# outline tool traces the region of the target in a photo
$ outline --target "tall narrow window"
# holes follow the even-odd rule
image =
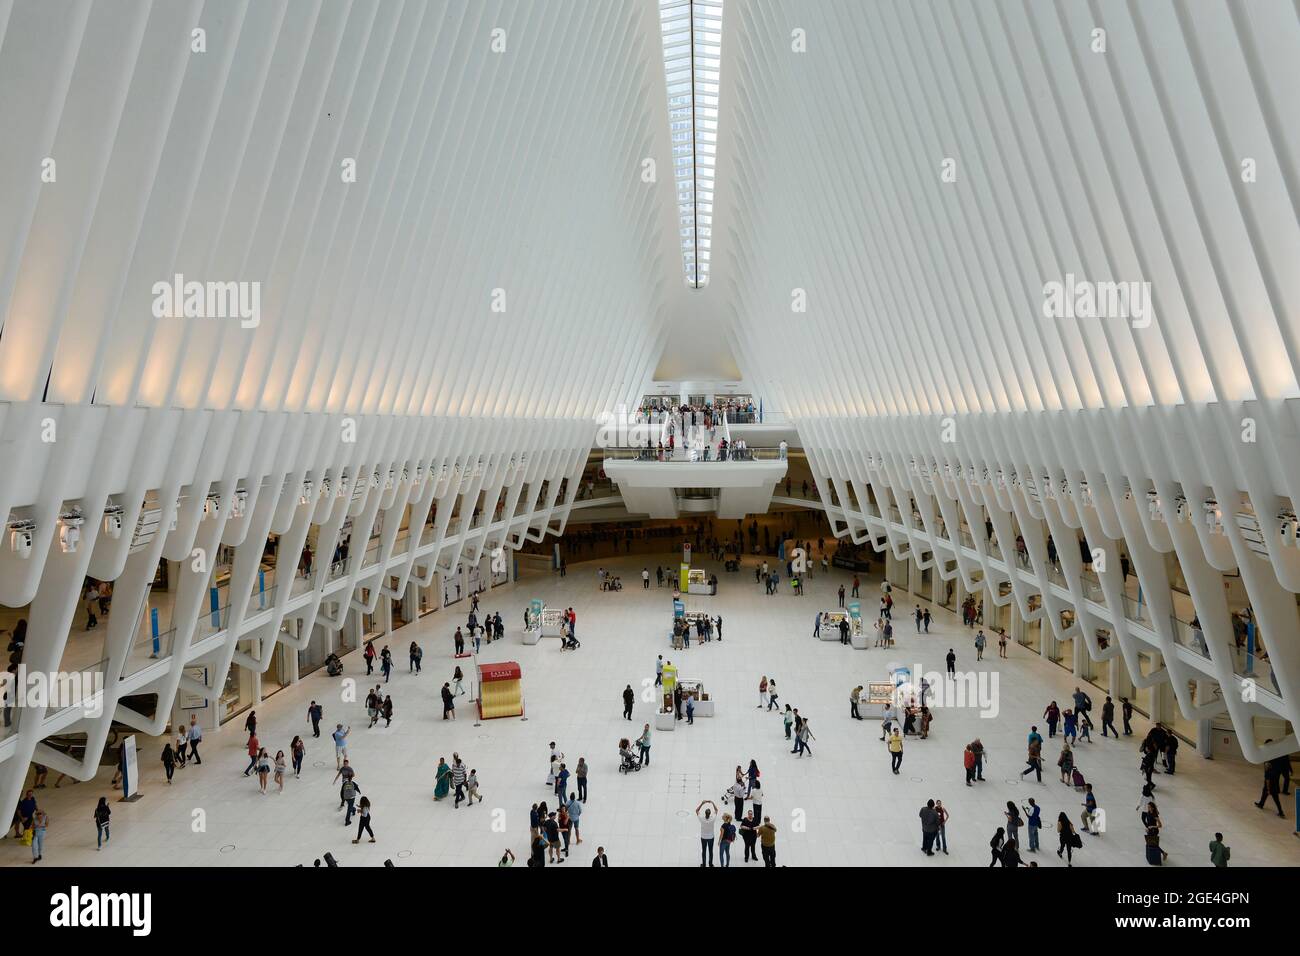
[[[663,38],[674,171],[679,209],[679,226],[686,282],[699,289],[708,283],[719,94],[720,44],[723,0],[659,0]]]

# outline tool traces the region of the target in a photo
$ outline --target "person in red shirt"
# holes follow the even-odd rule
[[[258,738],[255,733],[251,733],[249,739],[247,746],[247,751],[250,757],[250,763],[244,772],[244,776],[248,776],[256,765],[260,751],[260,743]]]

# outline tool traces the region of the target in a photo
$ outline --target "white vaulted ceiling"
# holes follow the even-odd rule
[[[670,179],[650,187],[639,179],[643,157],[670,171],[661,44],[656,7],[643,3],[381,0],[123,0],[0,1],[0,399],[103,404],[375,413],[595,417],[652,368],[670,285],[680,284]],[[180,272],[189,280],[260,281],[262,317],[256,330],[228,321],[158,320],[151,315],[152,284]],[[194,27],[206,30],[206,53],[191,52]],[[41,182],[44,158],[56,160],[57,182]],[[356,160],[356,183],[344,183],[341,163]],[[496,289],[505,292],[505,314],[490,311]],[[504,31],[504,52],[492,50],[497,29]]]
[[[1252,760],[1295,748],[1295,736],[1256,748],[1250,722],[1262,713],[1300,723],[1300,550],[1293,512],[1300,500],[1300,22],[1294,0],[723,0],[721,22],[715,165],[673,152],[668,80],[659,0],[0,0],[0,520],[31,529],[28,553],[0,542],[0,605],[30,608],[29,663],[58,667],[85,575],[115,582],[114,614],[105,635],[103,719],[27,713],[0,743],[0,806],[13,799],[33,757],[81,778],[92,774],[112,720],[157,734],[180,687],[208,697],[236,664],[264,672],[277,645],[301,639],[462,564],[563,531],[601,414],[636,399],[656,369],[670,379],[739,380],[794,422],[835,532],[957,578],[1104,663],[1120,658],[1136,687],[1165,683],[1188,718],[1231,717]],[[1044,285],[1071,277],[1151,284],[1154,320],[1043,318]],[[154,318],[154,286],[179,274],[189,281],[258,284],[260,320]],[[182,561],[169,655],[125,672],[158,560]],[[321,554],[384,529],[379,543],[249,606],[269,533],[292,569],[310,538]],[[1268,650],[1274,683],[1245,699],[1223,575],[1238,576]],[[1068,546],[1048,569],[1045,536],[1126,552],[1143,587],[1142,623],[1129,620],[1117,563],[1089,578]],[[234,550],[225,617],[203,626],[211,572],[187,564],[194,548]],[[707,186],[708,285],[686,288],[701,242],[683,243],[684,216]],[[1206,648],[1189,648],[1171,602],[1173,563],[1198,617]],[[91,734],[80,767],[40,743],[73,725]],[[85,534],[80,550],[61,547],[57,530],[73,508]],[[713,145],[712,113],[675,141]],[[157,694],[157,716],[118,705],[138,694]],[[184,671],[199,662],[217,683],[199,688]],[[698,18],[716,26],[717,0],[707,0]],[[421,535],[396,541],[404,515]],[[712,60],[697,69],[712,96]],[[1021,532],[1027,557],[1006,552]],[[262,658],[237,650],[252,635]]]
[[[753,0],[727,8],[714,255],[720,307],[730,312],[742,366],[779,390],[793,415],[871,416],[1093,409],[1296,397],[1300,354],[1300,186],[1296,165],[1300,142],[1300,25],[1294,4],[1101,0],[1060,3],[1009,0],[940,3]],[[1043,318],[1043,284],[1070,274],[1095,280],[1144,280],[1152,283],[1156,320],[1144,330],[1119,322]],[[791,290],[807,290],[807,313],[791,315]],[[806,31],[807,53],[791,51],[794,30]],[[1240,166],[1253,159],[1258,179],[1244,184]],[[1105,29],[1106,52],[1092,51],[1095,28]],[[946,159],[955,161],[955,183],[940,178]]]

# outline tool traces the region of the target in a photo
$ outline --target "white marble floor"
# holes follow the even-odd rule
[[[523,668],[527,718],[487,721],[476,727],[465,697],[456,723],[442,722],[437,694],[453,667],[450,635],[469,607],[463,602],[397,632],[391,643],[399,666],[387,688],[397,707],[392,728],[366,730],[363,704],[340,702],[341,681],[317,672],[258,707],[262,741],[274,752],[310,729],[305,716],[309,699],[323,701],[327,723],[352,724],[351,755],[363,792],[373,800],[377,844],[351,845],[355,830],[342,827],[330,740],[309,739],[303,778],[287,780],[283,794],[259,795],[255,778],[244,778],[242,718],[206,738],[202,767],[190,765],[168,787],[152,741],[142,746],[143,798],[131,804],[115,803],[110,848],[97,853],[91,812],[98,795],[110,795],[107,769],[93,782],[39,792],[52,820],[44,859],[52,865],[293,865],[332,851],[343,865],[493,865],[506,847],[525,859],[530,804],[550,796],[544,781],[551,739],[575,762],[584,755],[591,766],[589,801],[569,865],[588,865],[597,844],[604,845],[613,865],[695,865],[700,854],[694,809],[702,799],[720,800],[736,765],[758,760],[766,793],[764,810],[779,828],[778,862],[784,865],[983,865],[1006,800],[1039,799],[1046,822],[1064,809],[1076,820],[1082,797],[1055,779],[1055,742],[1046,747],[1046,783],[1020,781],[1026,732],[1050,698],[1065,703],[1076,682],[1066,671],[1012,644],[1008,661],[998,660],[995,646],[976,664],[971,632],[940,608],[929,636],[916,636],[905,609],[915,603],[900,592],[897,648],[861,651],[810,638],[815,611],[835,605],[835,590],[850,574],[813,577],[804,596],[765,596],[748,566],[738,574],[722,574],[719,596],[691,600],[724,617],[724,640],[675,654],[666,647],[672,605],[668,589],[641,590],[639,568],[676,560],[666,554],[572,563],[566,578],[538,574],[483,595],[483,610],[500,610],[507,625],[506,641],[483,649],[483,661],[517,660]],[[1170,866],[1208,866],[1207,843],[1216,829],[1224,832],[1235,866],[1300,864],[1294,821],[1254,808],[1261,774],[1251,765],[1201,759],[1184,746],[1177,776],[1156,778]],[[938,710],[929,740],[908,740],[901,776],[892,776],[876,722],[849,720],[847,696],[853,685],[883,678],[890,660],[940,671],[949,646],[957,649],[958,667],[998,673],[998,716],[982,718],[975,709]],[[1144,866],[1136,746],[1148,724],[1138,720],[1133,738],[1081,744],[1078,761],[1108,813],[1108,832],[1076,853],[1076,866]],[[652,677],[658,653],[676,661],[682,677],[702,679],[716,701],[718,716],[654,735],[653,766],[629,777],[617,774],[616,740],[652,719],[653,705],[639,702],[631,725],[621,719],[621,691]],[[562,654],[555,639],[523,647],[518,630],[523,608],[533,596],[577,610],[581,651]],[[816,738],[813,757],[793,757],[777,715],[756,709],[758,679],[776,677],[782,698],[808,715]],[[432,800],[434,766],[455,750],[478,772],[486,802],[470,809]],[[941,798],[950,810],[949,855],[928,859],[920,853],[918,811],[927,798]],[[978,735],[990,752],[985,784],[963,786],[962,746]],[[629,588],[621,593],[599,592],[596,565],[618,568]],[[426,648],[423,676],[406,674],[405,647],[414,638]],[[0,863],[27,863],[29,850],[7,839],[0,843]],[[344,662],[365,698],[364,664],[355,653]],[[862,582],[863,608],[875,608],[879,593],[876,579]],[[1052,848],[1035,855],[1043,866],[1061,866]]]

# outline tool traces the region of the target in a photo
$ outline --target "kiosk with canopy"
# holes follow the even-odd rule
[[[514,661],[478,665],[479,695],[479,719],[488,719],[513,716],[522,716],[524,712],[521,678],[522,674],[520,665]]]

